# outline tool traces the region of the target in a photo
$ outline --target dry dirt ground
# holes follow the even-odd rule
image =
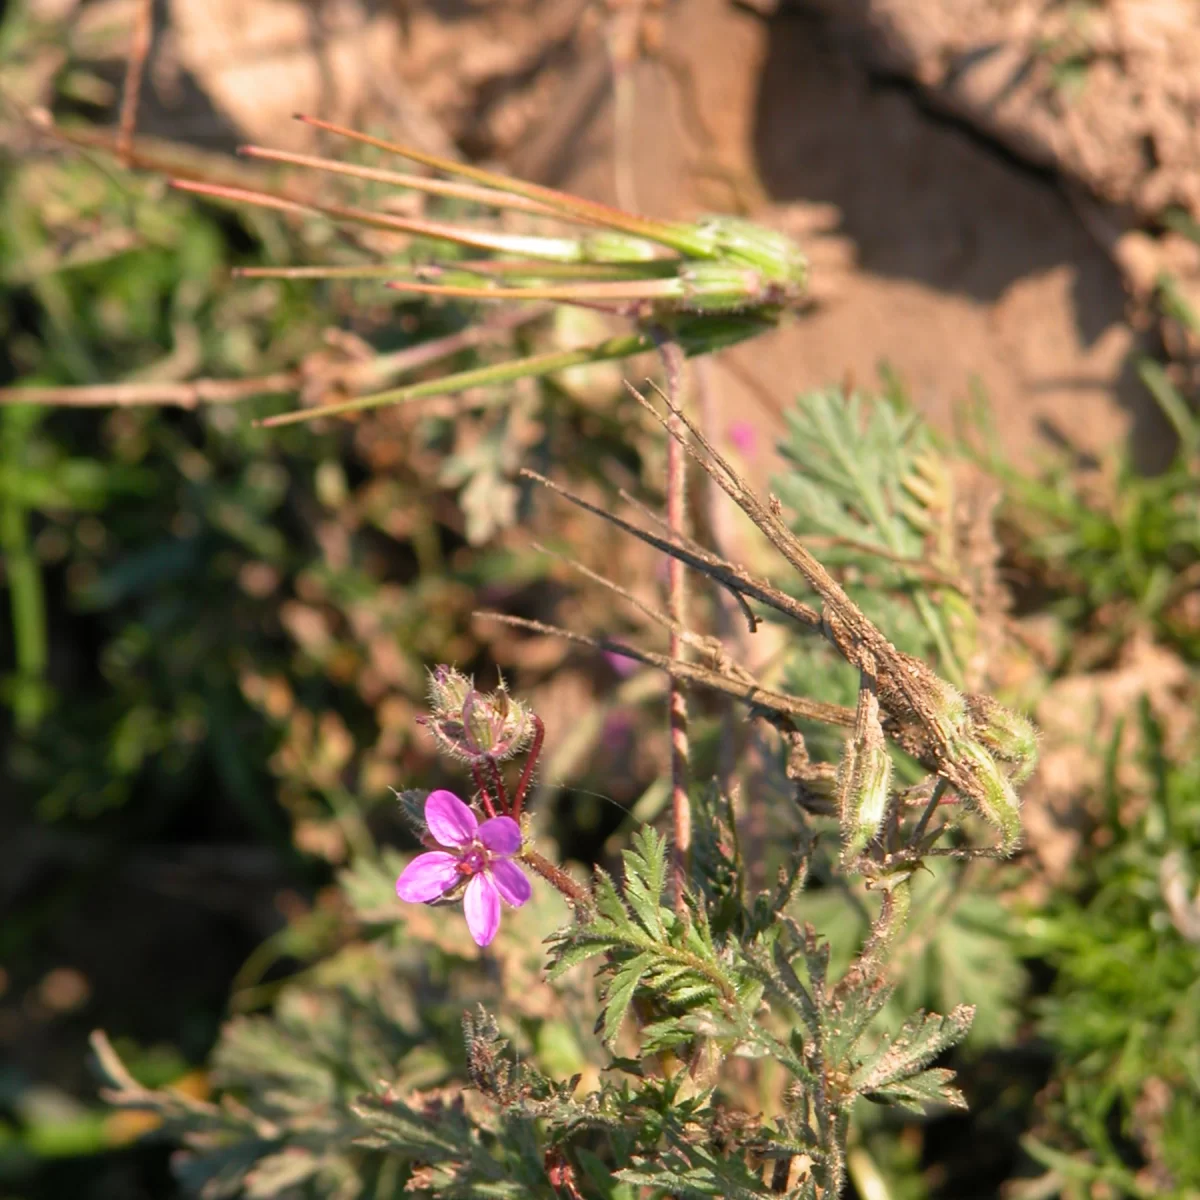
[[[846,4],[711,0],[416,0],[170,0],[152,53],[147,128],[214,142],[241,136],[278,145],[303,141],[306,133],[287,118],[298,108],[385,125],[400,139],[489,158],[523,174],[662,215],[740,209],[796,232],[812,253],[819,306],[777,334],[728,354],[714,369],[723,406],[772,430],[791,394],[837,382],[872,383],[881,361],[895,368],[922,410],[943,427],[977,380],[992,400],[1007,447],[1025,453],[1047,434],[1098,454],[1127,437],[1145,466],[1162,461],[1166,431],[1130,367],[1138,341],[1126,318],[1129,296],[1152,283],[1159,245],[1129,230],[1157,205],[1200,206],[1200,161],[1191,117],[1200,95],[1200,17],[1188,0],[1110,0],[1088,24],[1071,5],[987,0],[860,0]]]

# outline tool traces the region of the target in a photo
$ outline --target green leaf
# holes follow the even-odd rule
[[[603,1041],[610,1047],[615,1043],[622,1023],[638,985],[654,960],[652,953],[643,953],[622,964],[615,974],[607,987],[605,1007],[603,1014]]]
[[[947,1016],[921,1013],[911,1019],[893,1036],[884,1038],[874,1053],[852,1076],[850,1086],[860,1094],[878,1093],[883,1089],[902,1082],[907,1083],[941,1052],[963,1041],[974,1016],[974,1007],[961,1004]]]
[[[660,940],[665,939],[664,912],[670,917],[669,910],[664,910],[660,902],[665,886],[667,870],[667,850],[665,837],[658,835],[652,826],[647,825],[633,835],[633,849],[622,852],[626,870],[624,891],[626,900],[648,934]]]
[[[949,1069],[937,1068],[924,1071],[866,1094],[868,1099],[895,1104],[914,1112],[923,1112],[928,1104],[942,1104],[961,1109],[968,1108],[965,1099],[958,1089],[950,1085],[955,1073]]]

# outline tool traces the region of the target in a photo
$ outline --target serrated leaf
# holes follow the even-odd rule
[[[641,1031],[641,1045],[643,1054],[653,1054],[665,1049],[669,1049],[693,1041],[696,1035],[695,1030],[685,1018],[672,1018],[662,1020],[646,1026]]]
[[[942,1104],[961,1109],[967,1109],[967,1103],[961,1092],[950,1084],[955,1072],[942,1068],[935,1068],[910,1076],[902,1082],[883,1087],[867,1094],[868,1099],[879,1100],[898,1105],[911,1111],[922,1112],[928,1104]]]
[[[251,1170],[247,1172],[244,1181],[245,1195],[253,1200],[268,1200],[287,1189],[303,1182],[319,1172],[321,1168],[321,1160],[302,1147],[290,1146],[279,1152],[260,1159]]]
[[[961,1041],[969,1030],[974,1014],[973,1006],[960,1005],[947,1016],[921,1013],[909,1020],[894,1037],[884,1039],[869,1061],[863,1064],[851,1079],[851,1088],[860,1093],[879,1093],[883,1089],[912,1078],[940,1053]]]
[[[643,953],[623,963],[613,976],[606,990],[606,999],[603,1017],[603,1040],[608,1047],[614,1044],[637,987],[646,971],[654,961],[652,953]]]
[[[698,1146],[686,1145],[661,1158],[636,1162],[615,1172],[615,1177],[638,1186],[649,1187],[684,1196],[705,1197],[719,1196],[731,1200],[762,1200],[773,1196],[770,1187],[750,1171],[741,1160],[717,1158]]]
[[[624,891],[626,901],[648,934],[662,941],[666,936],[664,915],[672,915],[660,903],[666,880],[667,866],[666,841],[648,825],[633,836],[633,849],[622,852],[626,870]]]
[[[826,1033],[826,1055],[831,1062],[845,1061],[875,1018],[884,1010],[892,993],[891,986],[874,986],[852,990],[845,999],[837,1020],[829,1023]]]
[[[594,891],[595,906],[598,917],[609,923],[612,933],[629,927],[631,920],[629,912],[621,898],[612,879],[605,871],[597,870]],[[600,921],[593,921],[592,928],[600,927]]]
[[[563,940],[552,946],[552,962],[548,969],[548,979],[554,981],[576,965],[605,952],[609,944],[603,941],[578,939],[571,941],[567,941],[575,931],[570,930],[561,935]]]

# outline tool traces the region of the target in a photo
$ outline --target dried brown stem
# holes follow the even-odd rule
[[[529,469],[522,469],[521,474],[540,483],[577,506],[606,520],[628,533],[676,558],[741,596],[756,599],[808,628],[818,631],[822,630],[821,615],[812,607],[795,600],[766,581],[723,559],[698,547],[680,544],[649,532],[577,496],[551,480]]]
[[[644,602],[627,589],[591,569],[576,559],[553,550],[538,541],[532,541],[533,548],[557,560],[581,575],[616,595],[645,615],[648,619],[677,636],[682,644],[714,658],[718,657],[721,644],[714,639],[695,634],[679,625],[670,615]]]
[[[939,804],[948,786],[945,780],[939,778],[936,782],[930,797],[909,839],[910,844],[914,847],[918,846],[932,816]]]
[[[634,508],[652,523],[665,531],[670,542],[677,547],[687,550],[696,557],[705,559],[714,563],[730,563],[721,555],[708,550],[693,538],[684,534],[672,532],[664,519],[625,489],[621,488],[617,490],[620,498]],[[736,603],[745,619],[750,634],[757,632],[759,619],[749,605],[741,592],[726,587],[726,595]],[[703,359],[696,364],[697,368],[706,365]]]
[[[764,504],[669,395],[656,388],[670,413],[686,427],[691,436],[684,448],[696,463],[735,502],[822,600],[821,629],[828,642],[852,665],[878,672],[880,701],[884,709],[903,724],[914,724],[924,731],[924,743],[916,755],[970,795],[978,794],[979,784],[955,760],[952,743],[953,732],[944,713],[947,688],[925,663],[897,650],[864,615],[820,562],[804,547],[783,521],[781,507],[774,497]],[[627,391],[670,432],[670,422],[637,389],[626,383]]]
[[[847,728],[854,726],[855,709],[796,697],[762,687],[752,680],[728,674],[720,669],[707,667],[635,647],[606,638],[596,638],[538,621],[487,610],[477,610],[473,615],[539,634],[557,637],[604,652],[612,652],[657,668],[688,682],[732,696],[750,706],[783,718],[806,719]]]
[[[204,403],[218,404],[233,403],[258,395],[296,391],[303,378],[299,369],[250,379],[232,380],[202,379],[183,382],[135,382],[67,387],[0,388],[0,404],[34,404],[73,407],[113,407],[166,406],[193,409]]]

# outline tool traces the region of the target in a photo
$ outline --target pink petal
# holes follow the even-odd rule
[[[493,939],[498,929],[500,918],[500,902],[497,890],[491,879],[482,873],[473,877],[468,885],[464,898],[464,913],[471,936],[479,946],[487,946]]]
[[[397,881],[396,888],[398,896],[404,901],[422,903],[436,899],[455,885],[461,877],[458,870],[459,859],[454,855],[440,850],[420,854],[406,867]]]
[[[519,826],[515,820],[506,816],[499,816],[485,821],[478,827],[478,839],[493,853],[507,855],[515,854],[519,850],[522,839]]]
[[[470,808],[449,790],[437,790],[430,793],[425,804],[424,815],[428,829],[435,841],[444,846],[465,847],[471,844],[475,837],[478,826],[477,818]]]
[[[500,896],[511,906],[520,907],[531,898],[532,890],[530,882],[518,865],[510,861],[501,859],[492,862],[489,868],[493,882]]]

